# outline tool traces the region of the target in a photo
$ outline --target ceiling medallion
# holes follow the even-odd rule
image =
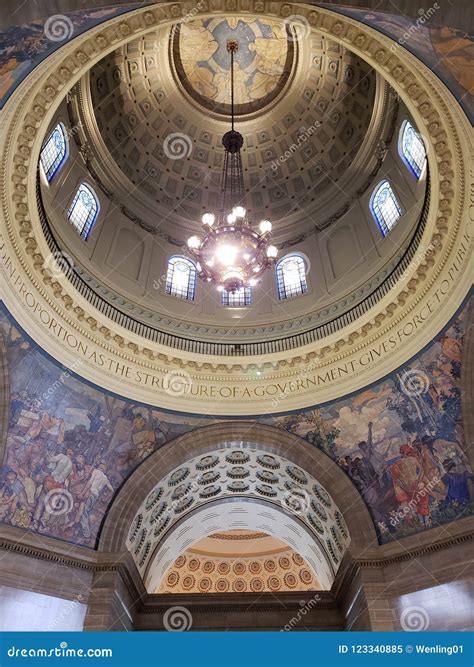
[[[225,133],[222,140],[225,152],[221,184],[220,209],[217,216],[211,212],[204,213],[202,220],[206,232],[204,237],[192,236],[188,239],[188,253],[196,263],[199,277],[205,281],[215,284],[220,291],[234,292],[244,288],[256,285],[263,272],[275,262],[278,252],[277,248],[269,243],[272,226],[270,220],[261,220],[259,228],[260,234],[252,229],[246,214],[241,151],[243,144],[243,136],[234,129],[234,54],[239,50],[236,40],[229,40],[226,46],[231,58],[231,130]]]
[[[213,16],[177,24],[171,34],[171,57],[177,79],[189,96],[213,114],[228,115],[231,111],[228,96],[230,73],[227,46],[229,40],[238,41],[240,48],[235,57],[234,69],[235,91],[235,113],[240,116],[260,111],[275,100],[290,80],[296,60],[297,43],[289,36],[286,24],[280,20],[274,20],[261,17],[231,17]]]

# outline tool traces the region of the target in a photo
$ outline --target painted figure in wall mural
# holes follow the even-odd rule
[[[156,448],[192,427],[191,420],[169,421],[169,416],[142,405],[136,405],[108,395],[74,378],[69,371],[50,361],[4,317],[0,315],[4,341],[7,347],[10,381],[10,411],[6,450],[0,472],[0,521],[90,546],[94,545],[101,520],[116,490],[131,471]]]
[[[0,471],[0,521],[87,546],[94,546],[103,516],[116,491],[132,470],[156,449],[186,431],[212,423],[212,418],[173,415],[110,395],[78,379],[48,358],[0,312],[0,325],[7,351],[10,381],[10,414],[6,448]],[[323,451],[340,465],[360,491],[373,517],[381,542],[387,542],[474,512],[473,474],[464,450],[459,383],[460,365],[465,318],[462,314],[442,337],[404,368],[373,387],[320,408],[286,416],[262,417],[258,421],[295,433]]]
[[[469,461],[464,451],[459,383],[464,321],[462,315],[441,338],[405,368],[372,388],[319,410],[271,420],[279,427],[294,432],[321,448],[343,468],[361,492],[376,523],[381,541],[386,542],[462,516],[474,511],[473,476]]]

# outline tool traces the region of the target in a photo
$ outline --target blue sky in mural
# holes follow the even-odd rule
[[[392,13],[345,6],[343,7],[322,3],[321,6],[338,12],[370,26],[398,42],[400,46],[407,49],[428,66],[447,86],[459,101],[470,120],[474,120],[471,65],[474,45],[469,34],[442,24],[442,20],[437,13],[442,6],[435,3],[424,11],[421,7],[417,19]]]
[[[0,108],[2,108],[16,87],[38,64],[57,49],[64,45],[65,40],[69,41],[91,28],[109,19],[139,8],[149,3],[137,3],[118,7],[74,12],[66,15],[58,15],[58,21],[51,31],[45,29],[47,18],[19,26],[13,26],[0,33]],[[48,34],[52,35],[53,39],[48,38]],[[58,39],[62,35],[65,39]]]
[[[10,415],[6,449],[0,473],[0,521],[90,547],[95,545],[102,518],[115,493],[130,473],[154,451],[184,432],[223,419],[174,414],[113,395],[79,379],[45,355],[4,312],[0,316],[0,325],[6,347],[10,377]],[[381,542],[387,542],[455,519],[474,511],[471,493],[472,472],[464,451],[459,380],[465,320],[465,310],[443,334],[415,359],[388,378],[356,394],[319,407],[286,415],[260,417],[259,421],[297,435],[322,450],[340,465],[362,494],[372,516]]]

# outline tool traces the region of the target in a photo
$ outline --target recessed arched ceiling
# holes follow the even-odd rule
[[[345,207],[373,170],[380,155],[380,141],[385,139],[395,109],[386,106],[388,87],[369,65],[349,50],[314,32],[295,42],[285,38],[283,22],[251,18],[217,18],[187,22],[179,30],[166,28],[150,32],[118,49],[94,66],[80,87],[84,126],[88,128],[88,154],[96,156],[99,163],[116,165],[102,174],[107,186],[122,196],[126,187],[128,208],[159,230],[182,241],[200,221],[203,212],[217,207],[223,151],[221,137],[228,128],[228,66],[225,47],[228,37],[235,37],[240,44],[237,56],[236,95],[238,128],[245,137],[243,156],[248,213],[256,221],[266,217],[275,222],[276,237],[287,241],[304,232],[326,226]]]
[[[176,559],[164,576],[156,593],[197,593],[210,592],[223,593],[303,591],[319,590],[320,586],[311,568],[302,556],[279,540],[264,533],[257,533],[246,530],[231,530],[224,533],[216,533],[202,539],[194,544]]]
[[[242,529],[265,533],[277,539],[299,554],[306,562],[323,589],[329,589],[350,541],[349,533],[340,510],[324,487],[306,471],[283,458],[257,449],[241,448],[236,442],[234,447],[219,449],[191,459],[165,476],[146,497],[134,517],[128,533],[127,545],[149,590],[154,591],[161,585],[164,577],[175,560],[197,542],[210,535],[231,530]]]

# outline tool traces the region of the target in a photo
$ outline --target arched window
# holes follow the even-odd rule
[[[282,258],[276,265],[276,273],[278,293],[281,300],[295,297],[303,294],[307,292],[306,268],[306,263],[302,256],[295,254],[291,254]]]
[[[222,291],[222,305],[226,307],[247,307],[251,305],[251,287],[243,287],[233,292],[228,292],[225,290]]]
[[[426,151],[422,140],[419,134],[408,120],[404,120],[400,129],[399,140],[399,152],[401,157],[405,163],[413,172],[419,180],[426,163]]]
[[[388,180],[383,180],[375,189],[370,200],[370,208],[380,230],[381,234],[385,237],[401,216],[401,208]]]
[[[60,122],[55,127],[42,147],[40,154],[40,161],[41,167],[48,182],[51,182],[54,176],[59,170],[67,158],[68,146],[66,133],[64,125]]]
[[[86,240],[97,218],[99,210],[99,202],[93,190],[85,183],[81,183],[78,189],[68,212],[67,217],[70,222],[84,240]]]
[[[165,293],[181,299],[193,301],[195,296],[196,268],[192,261],[182,256],[174,256],[169,259],[166,280]]]

